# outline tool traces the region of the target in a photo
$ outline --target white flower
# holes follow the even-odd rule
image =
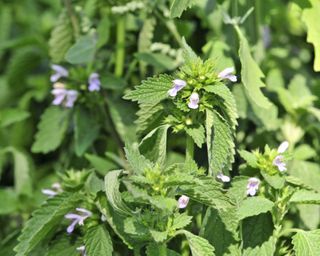
[[[178,200],[178,208],[182,209],[187,207],[189,201],[189,197],[184,195],[182,195]]]
[[[217,176],[217,178],[223,182],[230,182],[230,177],[225,175],[224,174],[220,172]]]
[[[83,245],[81,246],[76,248],[76,250],[80,252],[81,256],[86,256],[85,246]]]
[[[236,82],[237,81],[237,77],[231,73],[235,72],[234,71],[234,67],[230,67],[226,68],[218,74],[218,78],[223,79],[227,79],[233,82]]]
[[[168,93],[171,97],[175,97],[180,90],[187,85],[186,81],[180,79],[177,79],[173,80],[173,86],[169,91],[168,89]]]
[[[41,190],[43,194],[49,196],[47,197],[51,197],[50,198],[55,196],[63,191],[60,184],[58,183],[53,183],[51,187],[53,189],[43,189]]]
[[[277,152],[279,153],[283,153],[287,150],[289,146],[289,142],[287,141],[283,141],[285,142],[282,142],[278,148]]]
[[[199,94],[195,92],[193,92],[190,97],[189,100],[188,107],[192,109],[196,109],[200,106],[198,104],[199,102]]]
[[[253,177],[248,179],[247,190],[247,195],[254,196],[257,192],[259,188],[260,182],[261,181],[257,178]]]

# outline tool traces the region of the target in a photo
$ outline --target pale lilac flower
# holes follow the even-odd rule
[[[254,196],[257,192],[259,188],[260,182],[261,181],[257,178],[253,177],[248,179],[247,190],[247,195]]]
[[[72,108],[78,96],[78,92],[75,90],[68,90],[67,92],[65,106],[69,108]]]
[[[225,175],[224,174],[220,172],[217,176],[217,178],[223,182],[230,182],[230,177]]]
[[[186,81],[180,79],[177,79],[173,80],[173,86],[169,91],[168,89],[168,93],[171,97],[175,97],[180,90],[187,85]]]
[[[184,195],[182,195],[178,200],[178,208],[182,209],[187,207],[189,201],[189,197]]]
[[[84,220],[92,216],[92,213],[89,211],[83,208],[76,208],[76,212],[77,211],[81,214],[70,213],[66,214],[65,217],[67,219],[73,220],[71,224],[68,226],[67,231],[69,234],[72,233],[76,225],[79,224],[80,226],[84,225]]]
[[[193,92],[190,97],[189,100],[188,107],[192,109],[196,109],[200,106],[198,104],[199,102],[199,94],[195,92]]]
[[[218,74],[218,78],[223,79],[227,79],[233,82],[236,82],[237,81],[237,77],[231,73],[235,72],[234,71],[234,67],[230,67],[226,68]]]
[[[281,154],[285,152],[288,149],[289,145],[288,141],[283,141],[278,148],[277,152],[280,154],[276,156],[273,161],[273,165],[277,167],[280,172],[287,171],[286,164],[284,161],[284,156],[282,155]]]
[[[81,246],[76,248],[76,250],[80,252],[81,256],[86,256],[85,246],[83,245]]]
[[[99,78],[99,74],[97,73],[92,73],[89,78],[88,80],[89,84],[88,90],[91,92],[94,91],[99,91],[100,89],[101,83]]]
[[[68,70],[63,67],[59,65],[52,64],[51,67],[56,73],[51,75],[50,80],[52,82],[56,82],[62,77],[68,77]]]
[[[107,220],[106,216],[102,214],[100,218],[102,222],[105,222]]]
[[[50,198],[55,196],[63,191],[60,184],[58,183],[53,183],[51,187],[51,189],[43,189],[41,190],[43,194],[48,196]]]
[[[263,26],[262,31],[262,38],[263,44],[265,49],[269,47],[271,42],[271,31],[269,27],[267,26]]]

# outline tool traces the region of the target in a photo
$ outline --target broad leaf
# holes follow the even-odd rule
[[[184,230],[183,233],[186,237],[188,241],[190,247],[191,253],[192,251],[192,256],[214,256],[214,248],[212,245],[211,246],[207,240],[201,237],[195,235],[189,232]]]
[[[82,245],[80,241],[74,235],[68,236],[66,235],[68,234],[64,234],[56,237],[56,239],[50,243],[48,250],[45,256],[53,256],[62,255],[75,256],[79,256],[79,251],[76,249]]]
[[[205,141],[205,130],[203,126],[203,125],[200,124],[196,126],[186,127],[185,129],[186,133],[191,137],[196,145],[200,148],[202,147],[202,145]]]
[[[320,193],[315,192],[307,190],[298,190],[291,197],[289,202],[295,203],[308,204],[320,204]]]
[[[89,63],[93,61],[96,49],[96,40],[94,35],[87,35],[79,38],[76,42],[67,52],[65,56],[65,58],[69,63],[74,64],[82,64]]]
[[[105,175],[107,172],[118,168],[118,166],[114,163],[110,161],[105,158],[100,157],[96,155],[90,154],[86,154],[85,157],[90,163],[101,175]]]
[[[309,231],[305,231],[301,230],[294,235],[292,239],[292,241],[296,255],[297,256],[307,256],[305,255],[311,256],[315,256],[319,255],[320,249],[320,231],[318,228],[317,230]]]
[[[150,244],[146,247],[146,255],[149,256],[179,256],[181,255],[172,250],[165,248],[167,247],[163,244],[159,244],[154,243]]]
[[[109,234],[104,225],[101,225],[103,224],[91,227],[86,231],[84,239],[85,243],[85,245],[86,255],[91,256],[112,256],[113,254],[113,249],[112,240]]]
[[[0,211],[0,216],[3,215],[14,213],[19,207],[19,202],[16,194],[14,191],[14,190],[7,188],[8,189],[1,188],[0,191],[0,200],[1,204]]]
[[[154,167],[153,166],[153,164],[147,159],[142,155],[140,153],[137,145],[135,144],[131,145],[127,145],[125,149],[126,159],[127,157],[128,162],[132,169],[135,174],[139,174],[143,173],[146,169]]]
[[[11,108],[7,109],[4,109],[0,111],[0,127],[6,127],[10,125],[15,123],[20,122],[26,119],[30,116],[30,113],[24,110],[19,109],[15,108]]]
[[[274,203],[271,201],[265,198],[261,197],[248,197],[247,199],[243,201],[238,210],[239,220],[249,217],[261,214],[261,213],[265,213],[272,210]]]

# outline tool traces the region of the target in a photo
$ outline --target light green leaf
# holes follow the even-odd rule
[[[310,230],[313,230],[317,228],[320,222],[320,207],[319,205],[309,204],[298,204],[296,206],[299,211],[299,215],[302,223],[304,224],[302,225],[306,227]]]
[[[294,235],[292,239],[292,241],[296,255],[297,256],[307,256],[305,255],[312,256],[318,256],[320,251],[320,229],[316,229],[318,230],[309,231],[305,231],[301,230]]]
[[[197,2],[194,0],[173,0],[170,9],[170,17],[173,18],[179,18],[183,12],[184,11],[188,8],[189,8]]]
[[[293,158],[297,160],[307,160],[307,159],[315,157],[317,154],[316,152],[310,145],[306,144],[301,144],[303,145],[299,145],[296,149],[295,147],[293,154]]]
[[[112,240],[109,234],[104,225],[101,224],[96,226],[91,227],[85,232],[85,236],[84,236],[86,255],[91,256],[112,256],[113,254],[113,249]]]
[[[78,108],[76,109],[74,117],[75,131],[74,130],[75,148],[76,155],[81,157],[92,144],[99,134],[100,125],[97,122],[89,112],[83,108]]]
[[[97,43],[94,35],[87,35],[85,36],[81,36],[76,42],[67,52],[65,56],[65,58],[69,63],[74,64],[82,64],[89,63],[93,61],[96,49],[96,43]]]
[[[0,216],[3,215],[14,213],[19,207],[19,202],[16,194],[13,189],[8,189],[10,188],[4,189],[6,188],[1,188],[0,191],[0,200],[1,204],[0,211]]]
[[[200,148],[201,148],[203,143],[204,143],[205,139],[205,130],[203,126],[203,125],[199,124],[201,125],[193,126],[189,127],[189,126],[185,128],[186,133],[191,137],[196,145]]]
[[[64,215],[73,209],[77,207],[79,202],[82,200],[83,196],[77,193],[64,193],[58,195],[44,203],[41,208],[37,210],[32,214],[32,218],[27,222],[21,234],[18,239],[20,241],[15,250],[17,252],[16,256],[24,256],[31,255],[28,253],[38,245],[38,244],[49,236],[53,230],[57,228]]]
[[[151,244],[149,244],[146,248],[146,255],[149,256],[179,256],[181,255],[176,252],[166,248],[167,247],[163,244],[159,244],[153,243]]]
[[[105,185],[106,195],[109,202],[115,211],[119,213],[120,215],[127,216],[132,214],[132,213],[131,209],[126,206],[122,200],[120,190],[119,192],[120,183],[118,179],[118,178],[122,171],[120,170],[114,170],[116,171],[111,171],[106,174],[105,179]]]
[[[112,162],[104,158],[91,154],[86,154],[85,157],[96,170],[102,175],[104,175],[109,171],[116,169],[118,166]]]
[[[101,19],[101,20],[98,25],[97,30],[98,38],[96,46],[97,50],[98,49],[105,45],[109,40],[110,36],[110,29],[111,25],[110,16],[106,15]]]
[[[3,127],[3,128],[15,123],[20,122],[26,119],[30,116],[30,113],[24,110],[19,109],[15,108],[11,108],[7,109],[4,109],[0,111],[0,126]]]
[[[56,149],[60,146],[65,135],[68,126],[69,120],[68,120],[70,112],[70,109],[65,109],[58,107],[53,106],[48,108],[47,108],[45,112],[41,115],[41,120],[38,126],[38,131],[35,137],[35,141],[32,147],[32,152],[37,153],[47,153]]]
[[[311,6],[310,8],[305,8],[302,13],[302,20],[306,25],[308,32],[307,38],[307,42],[312,43],[314,47],[315,54],[314,65],[314,70],[318,72],[320,71],[320,40],[319,36],[320,32],[320,28],[318,25],[319,16],[320,10],[320,2],[317,0],[310,0]]]
[[[285,182],[285,177],[277,173],[274,175],[270,175],[264,172],[261,172],[261,174],[267,183],[272,186],[272,187],[276,189],[280,189],[284,186]]]
[[[240,43],[239,53],[240,59],[242,66],[241,73],[241,77],[243,84],[246,89],[246,94],[259,106],[266,109],[270,107],[270,103],[268,99],[264,96],[260,89],[260,88],[265,86],[261,79],[263,79],[264,75],[258,65],[253,58],[250,52],[250,47],[247,40],[241,31],[239,27],[235,26],[235,28],[238,34]]]
[[[295,203],[308,204],[320,204],[320,193],[312,192],[314,191],[304,190],[298,190],[291,197],[289,202]]]
[[[239,219],[241,220],[245,218],[261,214],[261,213],[265,213],[272,210],[274,203],[271,201],[265,198],[261,197],[248,197],[247,199],[243,201],[238,210]]]
[[[127,145],[124,150],[125,150],[126,157],[128,161],[128,162],[132,169],[135,175],[136,174],[140,174],[144,172],[145,170],[153,167],[153,163],[151,162],[142,155],[140,154],[137,143],[132,145]]]
[[[188,216],[187,213],[179,214],[181,213],[176,213],[174,216],[173,222],[171,228],[173,230],[181,229],[190,224],[193,217],[192,216]]]
[[[135,56],[139,61],[143,62],[162,70],[172,70],[176,68],[176,65],[175,60],[166,55],[161,53],[141,52],[140,53],[136,53]]]
[[[254,168],[258,167],[257,166],[257,157],[252,153],[248,151],[244,150],[238,150],[238,152],[241,157],[242,158],[246,161],[248,165]]]
[[[191,253],[192,251],[192,256],[214,256],[214,248],[212,245],[211,246],[207,240],[201,237],[197,236],[193,234],[188,231],[184,230],[183,233],[186,237],[188,241],[190,247]]]

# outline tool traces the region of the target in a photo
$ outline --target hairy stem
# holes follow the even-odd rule
[[[116,49],[115,70],[115,74],[117,77],[121,77],[123,74],[124,69],[125,53],[125,44],[126,24],[126,19],[125,15],[122,15],[118,17],[116,31],[116,38],[117,42]]]

